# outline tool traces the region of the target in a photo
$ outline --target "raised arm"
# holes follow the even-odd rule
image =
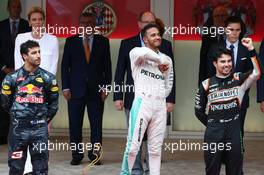
[[[133,71],[133,68],[143,65],[146,61],[150,61],[156,63],[157,65],[161,63],[160,60],[160,56],[152,50],[146,47],[136,47],[132,49],[129,54],[130,55],[131,63],[131,67]]]
[[[253,65],[253,70],[252,72],[244,82],[242,85],[242,87],[244,91],[248,89],[253,83],[259,79],[261,75],[260,62],[257,56],[256,52],[252,43],[252,39],[250,38],[243,38],[242,40],[242,44],[248,49],[250,53],[250,57]]]

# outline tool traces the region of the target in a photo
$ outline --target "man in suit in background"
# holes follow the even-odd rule
[[[207,75],[207,55],[211,45],[216,43],[223,42],[224,38],[224,33],[218,33],[220,32],[216,33],[210,33],[203,35],[202,33],[202,40],[200,52],[200,56],[199,73],[199,77],[198,84],[199,86],[201,82],[206,79]],[[204,25],[204,26],[209,28],[214,27],[218,29],[220,29],[220,27],[224,28],[225,22],[225,21],[229,15],[228,13],[228,9],[223,5],[220,5],[214,8],[212,18],[209,18],[205,24]]]
[[[262,75],[260,79],[258,80],[257,85],[257,102],[261,103],[260,104],[260,108],[261,112],[263,112],[264,114],[264,76],[262,72]],[[261,61],[261,65],[264,66],[264,38],[261,43],[261,45],[259,51],[259,57]]]
[[[127,122],[128,127],[129,115],[130,111],[134,97],[134,92],[130,87],[134,85],[133,79],[131,73],[131,69],[129,53],[134,47],[140,47],[145,46],[142,37],[140,33],[135,36],[121,41],[116,69],[114,82],[116,86],[122,87],[122,86],[126,87],[125,94],[125,98],[122,91],[118,92],[114,92],[114,101],[116,109],[120,111],[124,109],[125,111]],[[155,23],[156,19],[155,15],[149,11],[145,11],[140,13],[138,20],[138,26],[141,31],[147,24],[151,23]],[[172,46],[170,42],[162,38],[161,46],[159,47],[159,51],[169,56],[172,60],[173,63],[174,59],[172,50]],[[172,113],[175,102],[175,78],[174,78],[172,90],[170,94],[167,98],[167,111]],[[143,168],[141,164],[141,152],[140,150],[136,158],[134,166],[132,170],[132,174],[143,174]],[[123,81],[126,73],[126,82]],[[174,62],[172,66],[174,67]],[[147,165],[148,167],[148,162]]]
[[[241,44],[240,38],[242,38],[241,33],[244,34],[243,30],[244,26],[243,21],[238,17],[237,17],[232,16],[227,19],[225,23],[226,31],[226,40],[217,44],[213,45],[210,49],[208,53],[208,65],[207,69],[208,73],[207,78],[212,77],[215,73],[215,69],[213,65],[213,56],[217,48],[217,45],[221,45],[226,48],[232,51],[233,72],[240,72],[245,73],[253,69],[253,66],[250,59],[249,52],[246,47]],[[249,90],[247,90],[243,99],[240,113],[241,119],[241,126],[242,136],[244,136],[244,124],[245,118],[247,111],[248,106],[249,108]]]
[[[28,22],[20,17],[21,11],[21,5],[20,0],[8,0],[7,9],[9,13],[9,18],[6,19],[0,22],[0,84],[6,75],[14,70],[14,45],[17,34],[26,32],[30,31],[30,28]],[[7,143],[7,139],[9,123],[9,114],[1,108],[0,109],[0,117],[1,115],[0,124],[0,144],[5,144]]]
[[[93,146],[92,150],[88,150],[88,156],[91,161],[96,161],[96,165],[101,165],[101,160],[100,162],[102,139],[102,123],[104,106],[104,102],[108,95],[106,89],[101,89],[101,87],[106,87],[107,85],[111,85],[112,74],[111,69],[110,48],[108,39],[100,35],[96,35],[92,33],[85,33],[83,37],[81,35],[77,35],[67,38],[65,44],[61,67],[61,74],[63,95],[68,102],[69,128],[70,130],[70,141],[72,144],[79,145],[82,141],[82,130],[85,107],[87,106],[91,132],[91,143]],[[86,28],[88,32],[95,27],[95,17],[89,13],[82,13],[79,18],[79,26]],[[82,148],[78,147],[78,149],[72,151],[72,158],[71,165],[79,165],[84,156],[83,153]]]

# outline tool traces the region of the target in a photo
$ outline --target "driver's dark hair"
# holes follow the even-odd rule
[[[147,24],[141,31],[141,35],[142,37],[146,36],[147,30],[149,30],[151,28],[157,28],[160,32],[159,27],[157,24],[149,23],[151,24]]]
[[[20,53],[24,61],[23,54],[29,55],[28,54],[30,48],[40,47],[38,42],[31,40],[29,40],[25,42],[20,45]]]
[[[232,53],[231,50],[228,49],[222,46],[218,46],[216,50],[213,55],[213,61],[217,61],[219,57],[220,58],[223,54],[228,55],[231,57],[232,57]]]

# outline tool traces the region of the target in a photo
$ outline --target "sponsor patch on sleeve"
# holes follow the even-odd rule
[[[2,88],[2,94],[6,95],[10,95],[11,94],[11,90],[3,90]]]
[[[16,151],[12,153],[11,158],[14,159],[21,159],[23,155],[23,151]]]
[[[10,86],[8,85],[3,85],[2,89],[5,90],[10,90]]]
[[[56,92],[60,89],[56,86],[54,87],[52,87],[51,90],[52,92]]]
[[[57,85],[57,82],[55,78],[53,81],[52,79],[52,85],[55,85],[53,86]]]

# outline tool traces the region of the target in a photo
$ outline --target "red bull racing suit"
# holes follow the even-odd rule
[[[48,131],[47,124],[56,114],[58,107],[58,86],[54,75],[43,69],[39,68],[31,74],[22,67],[14,72],[7,75],[2,83],[1,96],[1,103],[4,108],[10,112],[10,122],[9,137],[8,139],[9,143],[8,147],[9,151],[8,156],[8,164],[10,168],[9,175],[22,175],[24,170],[24,165],[27,154],[27,147],[29,146],[33,167],[33,174],[44,175],[48,174]]]
[[[220,173],[221,165],[221,159],[225,160],[226,168],[226,175],[242,175],[243,157],[243,142],[241,134],[241,128],[239,112],[241,107],[241,103],[246,90],[260,77],[261,73],[258,59],[257,59],[255,50],[252,51],[250,51],[251,59],[254,67],[253,71],[246,73],[233,73],[225,78],[220,78],[216,76],[203,81],[195,97],[195,114],[200,121],[206,126],[206,129],[204,137],[204,141],[207,145],[208,149],[204,150],[204,156],[206,167],[206,175],[217,175]]]
[[[166,126],[166,98],[169,94],[172,88],[173,82],[173,68],[171,59],[166,55],[160,52],[157,53],[146,47],[136,47],[130,51],[131,67],[135,87],[135,96],[130,114],[127,142],[122,165],[121,175],[126,175],[130,174],[137,154],[139,150],[145,131],[147,132],[148,138],[148,147],[149,157],[150,175],[159,175],[160,173],[161,149],[164,137]],[[168,64],[168,71],[162,73],[159,69],[157,64]]]

